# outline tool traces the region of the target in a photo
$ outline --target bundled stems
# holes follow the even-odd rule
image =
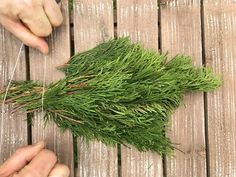
[[[134,44],[130,42],[129,38],[119,38],[103,43],[88,51],[74,55],[66,64],[59,68],[66,74],[65,78],[58,81],[47,86],[44,95],[44,103],[43,107],[45,114],[44,118],[45,122],[49,121],[53,121],[63,130],[69,129],[76,136],[82,137],[88,140],[92,140],[96,139],[108,145],[113,145],[117,143],[134,146],[141,151],[153,151],[163,155],[170,154],[174,147],[169,138],[165,136],[165,132],[170,122],[169,118],[171,114],[182,102],[183,96],[186,92],[205,91],[210,91],[219,87],[221,82],[219,77],[215,76],[209,68],[197,68],[193,66],[191,58],[180,55],[176,56],[167,62],[167,56],[156,53],[155,51],[144,49],[138,44]],[[20,109],[30,113],[41,109],[42,89],[42,84],[38,82],[28,81],[14,82],[9,89],[6,101],[7,104],[14,104],[13,112]],[[0,94],[3,100],[4,90]]]

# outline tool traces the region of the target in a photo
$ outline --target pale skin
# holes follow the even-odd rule
[[[0,177],[69,177],[70,172],[68,167],[65,165],[57,163],[57,157],[52,151],[45,149],[45,144],[42,140],[36,144],[23,147],[19,148],[11,157],[0,166]]]
[[[48,45],[43,38],[47,36],[52,32],[53,27],[61,26],[63,19],[62,14],[58,5],[55,0],[1,0],[0,7],[0,24],[23,42],[24,44],[37,49],[41,51],[42,53],[47,54],[49,50]]]
[[[14,35],[24,43],[24,44],[37,49],[46,55],[49,51],[48,45],[43,38],[51,34],[53,27],[61,26],[63,19],[62,14],[58,5],[55,0],[0,0],[0,23],[3,27]],[[23,147],[19,149],[7,160],[2,164],[0,164],[0,177],[69,177],[69,168],[65,165],[57,163],[57,158],[54,152],[49,150],[45,149],[45,143],[42,141],[36,144]]]

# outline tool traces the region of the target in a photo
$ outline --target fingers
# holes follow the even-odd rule
[[[52,27],[49,20],[46,15],[44,11],[42,6],[35,6],[37,7],[32,7],[32,9],[28,9],[30,10],[20,12],[18,16],[21,20],[32,32],[33,33],[37,36],[41,37],[45,37],[49,35],[52,31]]]
[[[36,36],[25,27],[22,23],[18,21],[16,22],[11,20],[7,18],[3,18],[5,19],[0,19],[1,22],[5,28],[18,38],[26,45],[27,45],[31,47],[39,49],[42,53],[48,53],[48,45],[43,38],[38,37]]]
[[[62,23],[63,19],[62,13],[61,13],[60,9],[55,0],[23,0],[22,2],[18,0],[17,1],[13,0],[6,0],[2,2],[1,1],[0,10],[3,13],[0,13],[0,23],[8,30],[12,33],[18,38],[25,44],[31,47],[39,49],[42,53],[48,53],[48,45],[42,37],[48,36],[52,31],[52,26],[58,26]]]
[[[48,177],[48,176],[50,172],[53,168],[56,163],[57,159],[56,155],[51,151],[46,149],[40,151],[37,156],[33,158],[33,160],[20,171],[17,175],[17,176],[22,177],[30,176],[35,177]]]
[[[53,168],[48,176],[49,177],[69,177],[70,173],[70,172],[69,168],[65,165],[61,164],[56,164],[54,168]]]
[[[60,9],[58,5],[55,0],[44,0],[43,6],[44,8],[44,10],[51,24],[56,27],[61,25],[63,20],[63,17]]]
[[[21,169],[30,161],[43,149],[45,145],[43,141],[42,141],[38,143],[37,144],[24,147],[21,148],[16,151],[11,158],[7,160],[4,164],[0,166],[0,177],[5,177],[9,176],[13,173],[20,170]]]
[[[58,5],[55,0],[43,0],[43,4],[42,5],[40,4],[33,6],[32,7],[32,8],[25,11],[21,11],[18,16],[22,21],[25,25],[27,25],[32,32],[36,35],[41,37],[45,37],[49,35],[52,31],[52,26],[57,26],[61,25],[63,19],[62,14]]]

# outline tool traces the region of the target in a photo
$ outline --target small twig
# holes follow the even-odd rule
[[[77,84],[70,84],[66,87],[73,88],[78,88],[78,89],[88,86],[87,84],[82,82],[83,83]]]
[[[35,102],[38,102],[38,99],[35,100],[30,102],[24,103],[26,104],[21,104],[18,106],[14,108],[13,109],[11,112],[11,114],[15,113],[17,111],[22,108],[27,106]]]
[[[72,82],[78,80],[86,78],[90,78],[98,76],[96,75],[83,75],[85,76],[81,76],[68,80],[68,82]]]
[[[59,113],[58,112],[60,111],[53,110],[55,111],[51,110],[49,111],[53,112],[56,116],[57,115],[66,119],[70,121],[74,121],[72,122],[83,124],[83,122],[78,120],[76,120],[66,116]]]
[[[12,101],[15,101],[20,98],[26,96],[30,95],[32,93],[27,94],[23,93],[17,96],[15,96],[6,100],[6,103],[12,103]]]
[[[35,112],[39,110],[39,108],[35,108],[37,109],[34,109],[26,111],[26,113],[31,113]]]
[[[180,152],[184,154],[186,154],[184,151],[176,147],[172,147],[175,149]]]

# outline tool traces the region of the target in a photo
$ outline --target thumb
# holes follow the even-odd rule
[[[7,177],[16,172],[20,170],[30,161],[45,147],[45,143],[42,141],[41,141],[34,145],[31,145],[19,148],[7,161],[0,166],[0,177]]]
[[[22,24],[22,22],[18,21],[14,21],[10,19],[5,17],[6,18],[0,18],[0,21],[3,26],[4,27],[10,32],[23,42],[26,45],[31,47],[36,48],[42,52],[43,53],[48,53],[48,45],[45,40],[41,37],[39,37],[33,34],[27,27]]]

